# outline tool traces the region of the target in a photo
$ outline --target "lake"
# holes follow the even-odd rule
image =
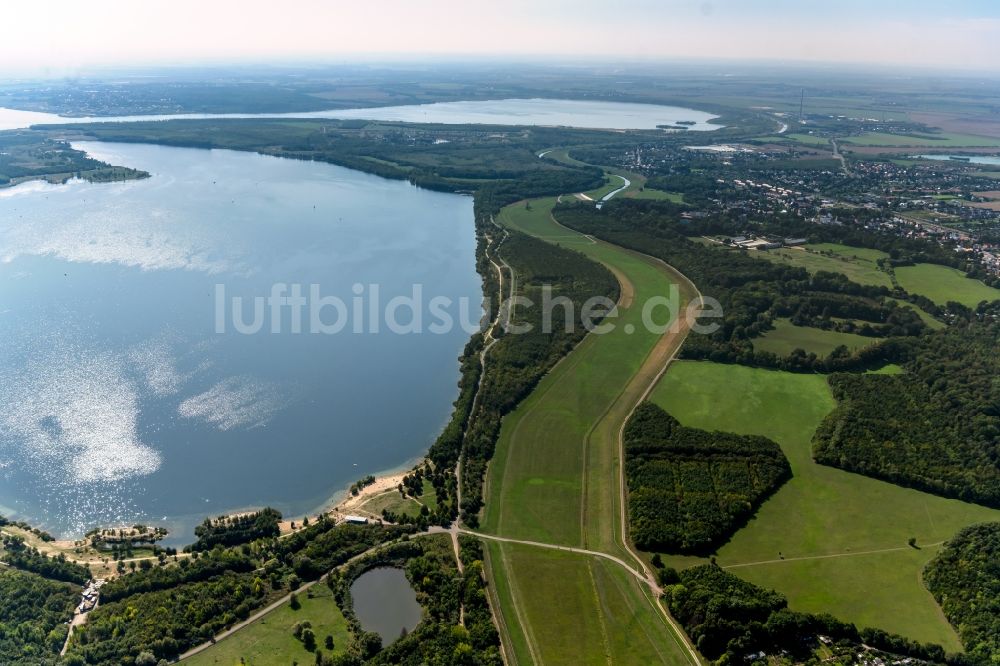
[[[38,124],[85,122],[121,122],[176,119],[251,118],[306,118],[357,119],[428,123],[562,126],[597,129],[654,129],[660,125],[672,125],[678,122],[690,122],[688,131],[711,131],[723,126],[709,122],[718,116],[702,111],[673,106],[616,102],[546,99],[505,99],[501,100],[447,102],[427,104],[291,113],[253,114],[189,114],[67,118],[53,114],[21,111],[0,108],[0,129],[16,129]]]
[[[355,613],[364,630],[377,632],[382,638],[384,647],[399,638],[404,628],[408,632],[413,630],[421,620],[422,610],[416,599],[416,595],[402,569],[390,567],[382,567],[368,571],[356,579],[351,587],[351,596]]]
[[[0,431],[0,513],[24,519],[60,535],[78,535],[97,525],[155,522],[173,529],[173,543],[189,541],[193,526],[209,515],[270,504],[293,518],[315,508],[360,477],[401,466],[422,455],[448,419],[457,391],[458,357],[481,316],[481,283],[476,271],[472,198],[432,191],[327,164],[228,151],[92,142],[73,144],[95,158],[148,171],[151,179],[109,184],[31,182],[0,191]],[[419,323],[405,298],[424,303],[433,297],[452,300],[455,325],[431,332],[429,315]]]
[[[1000,165],[1000,156],[972,155],[959,155],[937,154],[927,154],[915,156],[924,159],[943,161],[954,161],[960,164],[965,163],[988,165]]]

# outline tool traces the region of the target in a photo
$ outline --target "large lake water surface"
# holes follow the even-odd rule
[[[427,104],[308,112],[257,114],[187,114],[67,118],[52,114],[0,108],[0,129],[17,129],[32,125],[75,122],[119,122],[178,119],[271,118],[304,118],[359,119],[423,123],[564,126],[583,128],[624,129],[653,129],[659,126],[687,122],[690,131],[716,130],[722,126],[709,122],[717,116],[706,112],[682,107],[618,102],[550,99],[505,99],[501,100],[447,102]]]
[[[293,516],[314,508],[361,476],[403,465],[424,452],[448,418],[457,391],[458,357],[481,313],[481,282],[475,270],[472,198],[429,191],[336,166],[236,152],[121,144],[81,143],[75,145],[102,160],[151,172],[147,180],[108,184],[28,182],[0,193],[0,513],[21,517],[59,534],[80,534],[91,526],[146,521],[168,524],[180,539],[204,516],[267,503]],[[398,334],[386,326],[386,305],[395,297],[413,298],[416,284],[423,300],[451,299],[455,325],[432,331],[425,306],[418,335],[406,300],[392,311]],[[296,330],[291,304],[275,309],[262,301],[260,331],[252,332],[257,298],[287,296],[300,284],[306,301]],[[318,285],[318,296],[346,303],[345,317],[331,305],[319,310],[323,333],[311,321],[311,285]],[[232,314],[233,296],[243,297],[238,318]],[[355,302],[363,305],[362,317],[353,318]],[[350,322],[338,333],[329,333],[339,321]],[[374,308],[380,326],[372,325],[368,308]]]

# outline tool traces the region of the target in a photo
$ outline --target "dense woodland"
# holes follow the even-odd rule
[[[700,652],[707,658],[720,664],[734,664],[765,661],[760,652],[779,663],[820,663],[814,652],[820,635],[830,639],[847,655],[847,663],[853,663],[853,654],[875,648],[872,657],[882,656],[877,651],[892,653],[886,660],[896,661],[902,656],[939,663],[969,664],[961,655],[946,655],[940,646],[918,643],[875,629],[861,629],[830,616],[801,613],[788,610],[785,596],[745,581],[713,564],[708,564],[680,571],[677,583],[666,588],[665,597],[671,613],[681,624]]]
[[[975,664],[996,664],[1000,659],[1000,523],[991,523],[968,527],[951,539],[924,571],[924,581],[940,605],[951,624],[957,628],[967,653]]]
[[[832,317],[867,322],[858,333],[878,338],[918,335],[927,328],[917,313],[885,299],[891,292],[883,287],[858,285],[839,273],[820,272],[812,276],[803,268],[775,264],[741,252],[725,252],[690,240],[687,236],[707,233],[721,223],[682,219],[682,208],[668,202],[620,200],[598,209],[587,204],[563,204],[554,211],[560,222],[579,231],[658,257],[680,270],[696,284],[704,296],[715,298],[722,305],[724,316],[721,320],[706,320],[705,324],[720,323],[718,330],[710,335],[691,335],[681,351],[684,357],[800,371],[833,371],[873,367],[892,359],[894,349],[877,344],[857,351],[837,350],[825,359],[812,354],[794,354],[785,358],[754,349],[753,339],[771,329],[775,319],[788,317],[797,325],[828,327]]]
[[[215,519],[206,518],[203,523],[195,528],[196,542],[188,549],[194,551],[208,550],[217,545],[229,546],[249,542],[260,538],[277,537],[279,533],[279,524],[282,518],[281,513],[271,508],[266,508],[260,511],[227,516],[221,516]]]
[[[66,623],[70,620],[79,597],[80,589],[72,585],[47,580],[39,576],[0,566],[0,598],[3,602],[0,606],[0,658],[4,664],[15,666],[36,666],[54,663],[65,640],[67,632]]]
[[[639,406],[625,428],[626,477],[628,488],[629,524],[633,540],[640,549],[673,552],[706,552],[731,535],[753,512],[763,500],[791,476],[791,469],[779,446],[768,438],[700,430],[681,426],[676,419],[654,404],[646,402]]]
[[[1000,387],[995,380],[1000,373],[1000,357],[996,352],[1000,337],[1000,324],[974,321],[960,324],[899,344],[906,359],[903,375],[862,375],[834,374],[829,380],[839,406],[822,423],[815,436],[814,457],[819,462],[950,497],[1000,507]]]
[[[513,128],[505,126],[422,125],[348,120],[278,120],[250,119],[226,121],[224,128],[215,121],[193,120],[77,125],[71,130],[85,132],[88,137],[121,142],[147,142],[184,147],[237,149],[284,157],[328,162],[389,178],[407,180],[428,189],[470,193],[488,189],[507,204],[523,197],[591,189],[604,183],[600,168],[568,165],[538,159],[535,153],[557,141],[596,141],[613,139],[614,135],[572,130],[559,131],[558,138],[547,128]]]

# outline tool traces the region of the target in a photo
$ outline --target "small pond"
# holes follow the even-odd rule
[[[408,632],[413,630],[421,620],[422,610],[416,599],[416,594],[406,577],[404,571],[398,568],[384,567],[371,570],[360,576],[351,586],[351,594],[356,615],[363,628],[377,633],[382,637],[383,645],[388,645],[400,637],[404,629]]]

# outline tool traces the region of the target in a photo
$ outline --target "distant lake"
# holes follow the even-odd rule
[[[364,630],[377,632],[382,638],[385,647],[400,637],[404,629],[408,632],[417,627],[422,615],[422,610],[416,599],[415,593],[402,569],[389,567],[380,567],[367,572],[358,577],[351,586],[351,596],[355,613]]]
[[[1000,165],[1000,156],[968,155],[929,154],[916,156],[923,159],[943,161],[950,161],[963,162],[975,164],[992,165]]]
[[[654,129],[661,125],[673,125],[679,122],[690,123],[687,131],[709,131],[723,127],[709,122],[718,116],[702,111],[673,106],[616,102],[546,99],[506,99],[502,100],[446,102],[428,104],[292,113],[262,114],[189,114],[67,118],[53,114],[19,111],[0,108],[0,129],[14,129],[36,124],[99,122],[121,122],[178,119],[249,118],[304,118],[359,119],[422,123],[560,126],[599,129]]]
[[[424,453],[446,421],[457,393],[458,360],[470,333],[459,325],[441,333],[395,334],[385,327],[332,334],[294,332],[290,309],[281,310],[277,334],[268,310],[260,333],[240,334],[227,314],[221,334],[215,308],[221,284],[225,299],[244,297],[240,321],[253,323],[254,298],[270,296],[275,285],[317,285],[323,298],[335,296],[352,307],[360,287],[365,308],[375,301],[370,285],[377,284],[382,305],[420,285],[425,295],[468,301],[470,327],[481,317],[481,283],[476,271],[472,198],[427,190],[332,165],[239,152],[93,142],[74,144],[95,158],[151,172],[147,180],[108,184],[30,182],[0,191],[0,490],[0,513],[28,520],[61,535],[79,535],[92,526],[149,521],[168,525],[183,542],[200,519],[227,511],[269,504],[295,518],[362,476],[403,465]],[[406,307],[396,310],[396,322],[409,322]],[[338,319],[328,307],[322,322]]]

